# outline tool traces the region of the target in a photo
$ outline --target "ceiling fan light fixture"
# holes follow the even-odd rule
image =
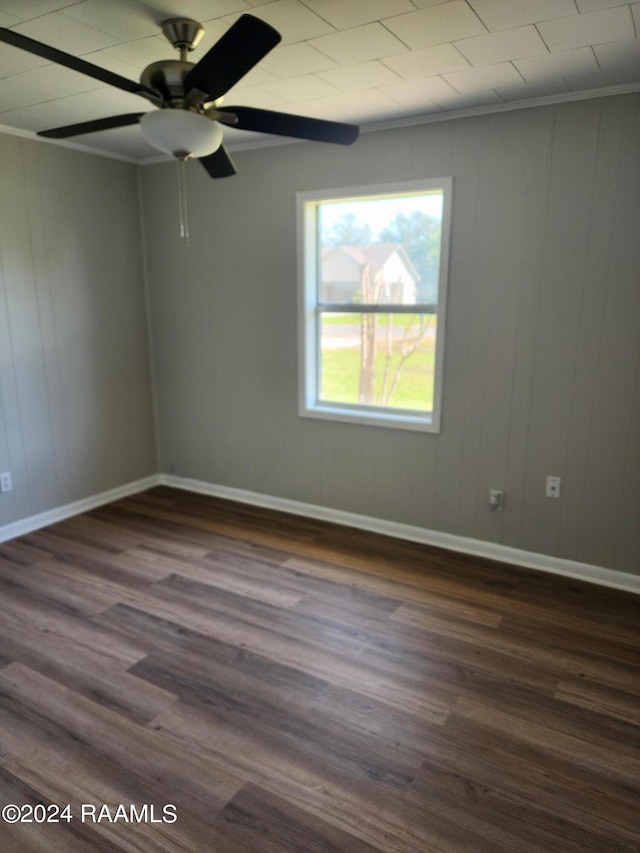
[[[163,22],[163,33],[180,52],[180,60],[157,60],[144,68],[139,83],[0,25],[0,42],[122,90],[145,98],[159,109],[148,113],[138,112],[112,116],[39,131],[38,135],[46,138],[60,139],[124,127],[140,123],[143,136],[155,149],[176,157],[180,166],[190,157],[197,158],[211,178],[222,178],[235,174],[236,170],[224,147],[221,123],[233,125],[236,129],[306,140],[350,145],[357,139],[359,128],[353,125],[251,107],[229,107],[219,111],[221,99],[281,41],[281,35],[270,24],[250,14],[241,14],[238,18],[197,63],[188,62],[187,56],[202,37],[203,26],[188,18],[171,18]]]
[[[223,140],[223,132],[219,124],[196,112],[182,109],[161,109],[148,112],[140,119],[141,132],[151,145],[163,152],[182,158],[188,155],[198,158],[211,154],[219,148]]]

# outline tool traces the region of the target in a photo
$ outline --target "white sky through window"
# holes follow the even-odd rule
[[[389,198],[380,198],[361,200],[353,200],[334,202],[324,202],[319,206],[320,235],[329,233],[336,223],[340,222],[346,215],[353,214],[358,222],[362,224],[368,224],[371,228],[373,239],[401,213],[408,216],[415,212],[422,212],[438,219],[442,219],[443,203],[443,197],[440,191],[423,194]]]

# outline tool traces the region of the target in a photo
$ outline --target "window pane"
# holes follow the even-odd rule
[[[438,289],[443,207],[443,192],[439,189],[420,193],[324,202],[319,205],[318,226],[319,302],[326,304],[436,304],[438,297]]]
[[[299,277],[299,413],[303,417],[435,433],[440,431],[448,261],[450,239],[452,178],[444,177],[383,184],[306,191],[297,194],[299,249],[298,263]]]
[[[434,314],[415,314],[331,313],[323,312],[319,314],[320,364],[320,402],[383,407],[428,412],[433,411],[436,330],[437,320]]]

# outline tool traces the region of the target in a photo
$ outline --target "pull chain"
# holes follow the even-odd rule
[[[181,157],[177,159],[178,169],[178,192],[180,237],[185,241],[187,247],[189,244],[188,204],[187,195],[187,189],[185,167],[186,169],[186,157]]]

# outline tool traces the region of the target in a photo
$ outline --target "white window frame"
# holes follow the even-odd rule
[[[452,177],[443,177],[375,185],[297,192],[298,340],[299,415],[302,417],[436,433],[440,432],[443,382],[446,309],[451,221]],[[441,189],[443,197],[443,209],[438,290],[433,412],[427,412],[358,404],[325,403],[319,399],[318,388],[320,356],[318,326],[319,306],[318,299],[317,214],[321,203],[337,201],[355,201],[368,197],[395,196]],[[362,312],[356,304],[355,313]]]

